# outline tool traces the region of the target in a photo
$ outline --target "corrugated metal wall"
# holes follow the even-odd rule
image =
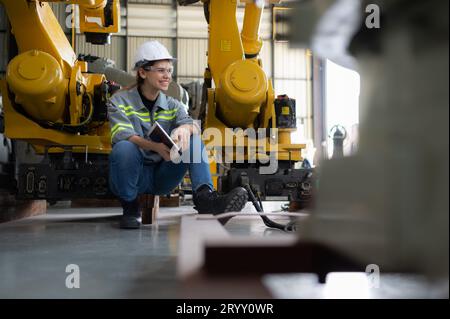
[[[177,43],[178,71],[178,76],[180,81],[182,77],[184,83],[188,79],[194,79],[198,80],[203,78],[203,74],[206,66],[207,66],[207,58],[206,54],[208,47],[208,43],[207,39],[178,39]]]
[[[191,5],[193,6],[178,6],[177,11],[177,37],[180,38],[193,38],[191,39],[200,38],[207,39],[208,35],[208,25],[205,19],[204,14],[203,7],[197,6]]]
[[[204,12],[202,4],[198,4],[187,6],[177,6],[177,65],[178,70],[177,75],[177,81],[180,83],[188,83],[194,81],[202,81],[204,72],[207,65],[208,35],[208,25],[205,19]]]
[[[272,78],[273,76],[272,68],[273,66],[272,55],[273,44],[271,40],[264,40],[263,42],[263,46],[260,53],[260,57],[262,61],[262,65],[265,72],[268,78]]]
[[[274,52],[274,56],[275,78],[280,80],[287,79],[306,79],[306,55],[304,49],[297,49],[291,48],[287,42],[275,42]]]
[[[176,11],[174,11],[171,5],[156,5],[134,4],[129,3],[127,9],[127,18],[128,36],[142,36],[165,37],[176,37]]]
[[[305,49],[291,48],[287,42],[274,42],[274,87],[277,95],[286,94],[290,97],[296,99],[296,110],[298,133],[292,135],[293,142],[303,142],[312,138],[312,134],[311,93],[312,77],[309,63],[311,56]]]

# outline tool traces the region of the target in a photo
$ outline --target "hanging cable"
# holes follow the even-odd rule
[[[295,221],[289,222],[289,223],[285,225],[275,222],[267,217],[268,216],[261,215],[260,216],[264,223],[267,227],[272,228],[279,229],[287,232],[291,232],[296,231],[296,225]],[[257,211],[257,212],[262,213],[264,212],[261,199],[259,194],[257,192],[253,192],[252,188],[249,184],[245,184],[244,187],[246,189],[250,199],[252,203]],[[256,193],[256,197],[255,198],[255,193]]]

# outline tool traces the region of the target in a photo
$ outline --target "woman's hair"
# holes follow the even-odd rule
[[[139,69],[145,67],[152,66],[154,65],[156,61],[148,61],[150,62],[146,63],[138,68],[136,72],[136,85],[138,85],[138,86],[144,83],[144,79],[140,77],[139,73]]]
[[[136,82],[133,84],[122,88],[122,90],[129,90],[137,86],[139,87],[139,86],[143,84],[145,80],[139,75],[139,69],[145,66],[145,67],[154,65],[156,61],[149,61],[149,62],[143,65],[139,66],[136,70]]]

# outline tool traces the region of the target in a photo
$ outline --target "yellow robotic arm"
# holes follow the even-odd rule
[[[231,128],[277,128],[278,135],[277,154],[277,160],[296,161],[301,160],[301,151],[306,145],[291,143],[290,134],[295,130],[295,108],[290,105],[282,105],[276,100],[271,80],[265,74],[259,54],[262,47],[262,41],[259,36],[260,25],[264,8],[264,1],[240,1],[245,4],[244,20],[241,33],[239,30],[236,15],[238,2],[234,0],[203,0],[206,18],[209,24],[208,61],[208,67],[205,73],[205,83],[210,84],[207,95],[207,109],[204,128],[214,127],[224,132]],[[284,116],[289,116],[291,125],[282,125],[280,119]],[[197,1],[181,0],[179,4],[189,4]],[[280,0],[265,1],[279,4]],[[235,146],[226,144],[224,139],[221,146]],[[212,80],[215,87],[212,87]]]
[[[95,44],[102,44],[109,43],[109,38],[111,33],[116,33],[120,31],[120,7],[119,0],[112,1],[102,0],[73,0],[65,2],[67,3],[79,4],[80,26],[80,31],[86,35],[86,41]]]
[[[305,148],[304,144],[291,144],[291,133],[296,130],[295,100],[282,96],[276,98],[271,80],[267,78],[262,66],[262,62],[259,56],[263,43],[259,35],[260,26],[265,2],[277,3],[281,1],[240,1],[245,4],[244,20],[240,33],[236,16],[238,4],[238,0],[202,0],[206,19],[209,24],[208,65],[205,72],[204,93],[202,104],[205,109],[203,126],[206,131],[204,135],[206,146],[227,163],[226,172],[217,173],[217,165],[210,165],[213,176],[219,176],[216,182],[219,189],[227,191],[237,186],[251,185],[263,198],[288,198],[293,202],[299,202],[299,207],[303,207],[311,198],[310,186],[311,168],[294,169],[295,162],[302,161],[301,150]],[[181,5],[191,4],[198,1],[192,0],[178,0]],[[221,132],[221,138],[210,132]],[[258,134],[262,132],[271,132],[262,137]],[[266,164],[268,160],[272,162],[269,169]],[[252,136],[257,132],[259,137]]]
[[[98,125],[106,119],[95,117],[102,112],[94,109],[102,106],[94,103],[96,91],[104,90],[105,76],[101,74],[87,74],[87,63],[77,60],[75,53],[47,2],[63,2],[67,4],[78,4],[80,8],[80,30],[86,33],[86,39],[98,44],[106,42],[109,33],[119,31],[120,4],[118,0],[39,1],[33,0],[0,0],[4,6],[11,25],[11,32],[17,42],[18,54],[8,64],[5,82],[0,83],[5,106],[5,134],[12,139],[20,139],[28,141],[40,152],[45,144],[86,145],[92,152],[107,153],[110,149],[107,125]]]
[[[266,76],[257,59],[252,59],[257,56],[261,47],[261,42],[257,37],[262,9],[251,3],[247,4],[243,32],[243,42],[239,33],[236,17],[236,2],[228,1],[213,1],[209,2],[209,18],[210,32],[208,56],[209,67],[216,87],[217,116],[228,126],[245,128],[252,127],[255,120],[259,114],[261,106],[265,102],[268,85]],[[247,53],[251,54],[250,58],[246,59]],[[223,27],[225,21],[227,21],[226,27]],[[250,18],[248,12],[252,14]]]

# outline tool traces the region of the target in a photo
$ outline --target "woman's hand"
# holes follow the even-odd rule
[[[165,161],[169,161],[171,160],[170,155],[170,151],[169,147],[162,143],[154,143],[152,149],[154,151],[158,153]]]
[[[189,147],[189,142],[191,134],[191,130],[190,126],[182,125],[172,131],[171,136],[173,140],[181,149],[183,151],[187,150]]]
[[[170,159],[170,152],[171,150],[165,144],[161,143],[157,143],[150,140],[148,140],[136,135],[132,136],[127,140],[135,144],[144,150],[149,151],[153,151],[159,154],[165,161],[169,161]]]

